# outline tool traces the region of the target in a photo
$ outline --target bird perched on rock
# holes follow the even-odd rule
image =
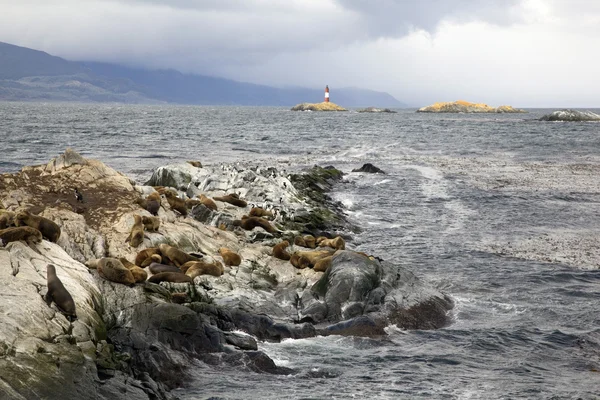
[[[74,194],[77,201],[83,203],[83,197],[81,193],[79,192],[78,188],[75,188],[74,190]]]

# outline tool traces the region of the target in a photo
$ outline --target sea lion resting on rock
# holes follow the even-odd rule
[[[16,214],[13,212],[8,211],[3,209],[0,209],[0,229],[7,229],[5,228],[16,226],[15,224],[15,220]]]
[[[200,275],[204,275],[221,276],[224,271],[223,266],[217,260],[212,263],[208,263],[201,261],[193,261],[185,264],[181,269],[186,269],[185,275],[186,275],[193,279]]]
[[[72,297],[56,274],[56,270],[54,265],[48,263],[47,268],[47,293],[45,297],[46,303],[49,307],[53,301],[56,306],[71,322],[76,319],[77,319],[75,303]]]
[[[218,249],[219,254],[220,254],[224,261],[225,265],[230,266],[239,266],[241,263],[241,259],[240,255],[227,248],[223,247],[222,247]]]
[[[190,277],[180,272],[162,272],[152,276],[148,278],[148,282],[155,283],[157,284],[161,282],[184,283],[193,283],[193,279]]]
[[[333,256],[328,256],[320,259],[315,263],[313,269],[318,272],[325,272],[331,265]]]
[[[157,216],[160,208],[161,202],[160,194],[158,192],[154,192],[147,196],[146,201],[146,210],[155,216]]]
[[[161,263],[162,259],[160,252],[158,248],[147,248],[142,250],[137,254],[134,262],[136,266],[144,267],[148,266],[151,262],[156,262]],[[158,260],[150,258],[154,255],[158,255]]]
[[[125,242],[129,242],[130,246],[134,247],[138,247],[143,241],[144,237],[144,225],[142,221],[142,217],[138,214],[133,215],[134,219],[134,223],[128,236]]]
[[[157,232],[160,226],[161,221],[159,217],[151,216],[142,216],[142,222],[144,226],[144,227],[147,231],[156,232]]]
[[[344,250],[345,248],[345,242],[343,238],[339,236],[333,239],[329,239],[325,237],[321,236],[319,237],[318,237],[316,241],[318,246],[321,247],[329,247],[338,250]]]
[[[272,253],[275,258],[287,261],[288,260],[290,260],[291,256],[285,249],[289,246],[289,242],[286,240],[284,240],[273,247]]]
[[[18,241],[25,241],[29,244],[36,244],[41,242],[43,238],[41,232],[37,229],[27,226],[21,226],[19,227],[13,227],[0,230],[0,241],[5,245],[11,242]]]
[[[291,255],[290,262],[293,266],[299,269],[302,269],[309,268],[311,264],[310,265],[310,260],[306,257],[295,252],[295,253]]]
[[[303,247],[307,247],[305,242],[302,236],[296,236],[294,239],[294,245]]]
[[[15,218],[15,226],[28,226],[36,229],[41,232],[43,237],[45,237],[52,242],[56,243],[60,236],[61,232],[59,225],[47,218],[31,214],[27,211],[18,212]]]
[[[305,248],[306,247],[313,249],[316,248],[316,239],[311,235],[305,235],[303,238],[305,244]]]
[[[202,168],[202,165],[200,161],[191,161],[189,160],[186,162],[193,166],[197,168]]]
[[[213,197],[213,200],[215,200],[228,203],[238,207],[245,207],[247,206],[247,202],[238,198],[240,197],[235,193],[230,193],[225,196],[217,197]]]
[[[295,252],[290,261],[295,267],[300,268],[304,268],[304,266],[299,266],[295,264],[292,260],[297,260],[296,262],[300,265],[304,265],[304,258],[308,263],[308,267],[313,267],[316,263],[316,262],[325,257],[333,255],[333,250],[317,250],[313,251],[303,251]],[[296,258],[293,257],[296,256]]]
[[[186,199],[185,202],[188,209],[192,209],[195,206],[204,204],[198,199]]]
[[[182,272],[179,267],[178,267],[171,265],[161,264],[153,262],[148,267],[149,271],[153,274],[158,274],[164,272],[171,272],[182,273]]]
[[[278,232],[269,222],[262,218],[258,217],[251,217],[244,215],[241,220],[234,220],[232,225],[239,226],[246,230],[251,230],[257,227],[261,227],[269,233],[273,233]]]
[[[179,267],[189,261],[198,261],[201,259],[197,256],[193,256],[178,249],[172,246],[163,243],[159,245],[159,249],[164,261],[166,256],[175,266]]]
[[[125,258],[119,258],[124,267],[128,269],[132,274],[136,283],[140,283],[145,282],[148,276],[147,272],[142,268],[132,263]]]
[[[203,194],[202,194],[198,196],[203,205],[210,209],[210,210],[217,211],[217,206],[215,202],[214,201]]]
[[[267,217],[271,219],[274,217],[273,213],[262,208],[258,207],[253,207],[250,211],[250,216],[261,217]]]
[[[173,192],[169,190],[164,190],[164,194],[171,208],[172,209],[178,212],[185,217],[188,215],[188,209],[186,203],[186,201],[180,198]]]
[[[98,260],[97,265],[97,269],[100,276],[105,279],[113,282],[120,283],[130,286],[133,286],[135,282],[135,279],[131,271],[126,268],[118,259],[106,257]]]

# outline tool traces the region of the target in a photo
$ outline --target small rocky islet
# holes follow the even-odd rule
[[[323,102],[319,103],[302,103],[295,106],[291,108],[291,111],[346,111],[348,110],[332,102]]]
[[[600,115],[597,114],[590,111],[581,111],[570,109],[564,109],[555,111],[540,118],[540,121],[561,122],[587,122],[600,121]]]
[[[515,108],[506,105],[497,107],[492,107],[482,103],[472,103],[463,100],[459,100],[454,102],[437,102],[432,105],[420,108],[416,112],[431,113],[526,113],[527,111]]]
[[[316,167],[295,175],[269,167],[236,163],[204,166],[197,161],[158,167],[146,185],[138,184],[97,160],[86,159],[70,149],[45,165],[22,168],[21,172],[0,175],[0,220],[3,230],[12,228],[14,217],[24,209],[60,227],[60,235],[57,240],[11,241],[0,246],[0,273],[3,281],[2,324],[0,328],[0,368],[3,372],[0,398],[51,398],[142,399],[172,399],[171,389],[186,385],[187,371],[196,361],[272,374],[294,374],[300,371],[278,366],[264,353],[257,350],[257,340],[271,341],[326,335],[384,336],[384,328],[392,324],[405,329],[436,329],[449,324],[447,312],[453,305],[452,299],[418,279],[413,273],[383,256],[352,251],[351,232],[360,228],[346,221],[341,206],[326,193],[343,179],[343,173],[333,167]],[[58,305],[44,302],[48,286],[46,274],[50,267],[76,304],[76,315],[65,315]],[[142,230],[141,241],[132,241],[133,230]],[[147,227],[140,216],[152,221]]]

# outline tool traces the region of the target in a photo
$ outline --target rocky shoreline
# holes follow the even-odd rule
[[[46,165],[23,168],[20,173],[0,175],[1,215],[26,209],[59,225],[61,233],[57,243],[12,241],[0,248],[0,270],[4,284],[0,333],[0,397],[12,399],[60,398],[67,399],[172,399],[171,389],[187,385],[187,371],[199,362],[274,374],[293,374],[299,371],[277,366],[267,355],[257,350],[257,340],[267,341],[335,334],[340,335],[381,336],[388,324],[407,329],[436,329],[449,324],[447,312],[453,307],[452,299],[423,283],[409,271],[377,256],[354,252],[350,241],[345,250],[330,250],[329,267],[323,272],[297,266],[273,256],[273,246],[287,240],[289,254],[319,251],[295,243],[296,238],[308,235],[327,237],[348,237],[355,228],[344,216],[342,206],[329,198],[327,192],[342,180],[342,172],[332,167],[315,167],[305,173],[288,175],[271,167],[230,164],[207,166],[190,162],[156,168],[147,185],[139,185],[99,161],[84,158],[69,150]],[[92,266],[91,260],[113,257],[133,261],[141,250],[166,244],[226,266],[221,276],[201,275],[193,278],[193,283],[149,282],[127,285],[104,279]],[[48,290],[46,271],[49,264],[56,266],[56,273],[76,303],[77,319],[71,323],[55,304],[48,306],[43,297]],[[156,191],[163,193],[157,215],[161,223],[157,231],[145,231],[141,245],[132,248],[128,239],[135,215],[152,216],[140,203]],[[258,206],[271,212],[271,233],[259,227],[247,231],[238,225],[244,215]],[[217,211],[195,200],[200,194],[215,198],[231,193],[248,203],[242,207],[216,200]],[[225,246],[241,256],[241,264],[229,266],[218,250]],[[167,191],[186,201],[190,208],[182,212],[164,198]],[[75,187],[82,196],[79,200],[72,194]]]

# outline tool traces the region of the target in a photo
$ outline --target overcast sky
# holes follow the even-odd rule
[[[151,68],[167,68],[277,86],[331,87],[333,102],[336,87],[354,86],[389,92],[400,100],[415,105],[462,99],[494,105],[507,104],[523,107],[565,106],[600,107],[600,55],[600,1],[593,0],[127,0],[0,0],[0,41],[37,49],[72,60],[107,61]]]

